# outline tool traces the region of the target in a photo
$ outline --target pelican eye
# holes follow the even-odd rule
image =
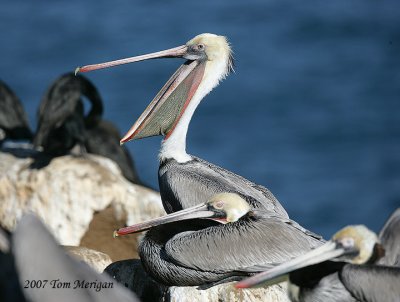
[[[203,50],[204,48],[204,44],[198,44],[197,46],[198,50]]]
[[[340,244],[345,248],[350,248],[354,247],[355,241],[354,243],[354,239],[350,237],[347,237],[340,240]]]
[[[214,203],[214,207],[217,209],[222,209],[224,205],[224,202],[222,201],[216,201],[218,202]]]

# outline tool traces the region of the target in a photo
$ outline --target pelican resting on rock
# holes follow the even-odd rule
[[[377,260],[382,257],[385,252],[379,241],[377,235],[362,225],[347,226],[337,233],[325,244],[297,258],[275,267],[267,271],[251,277],[236,284],[236,288],[247,288],[263,284],[271,284],[278,283],[288,278],[289,282],[288,289],[289,296],[292,301],[312,301],[316,302],[351,301],[378,302],[398,301],[400,294],[400,267],[377,265]],[[398,228],[390,231],[399,232]]]
[[[248,202],[253,209],[262,209],[272,215],[276,215],[286,219],[288,215],[273,194],[267,189],[229,171],[186,153],[186,137],[189,124],[195,110],[204,97],[226,77],[233,69],[233,59],[231,47],[225,37],[206,33],[195,37],[184,45],[170,49],[140,56],[104,63],[84,66],[76,68],[76,73],[90,71],[122,64],[157,58],[182,58],[186,60],[171,77],[151,102],[133,126],[121,140],[121,144],[130,140],[159,135],[164,135],[159,156],[160,162],[158,177],[161,196],[165,210],[169,213],[197,205],[209,199],[217,193],[226,192],[238,193]]]
[[[186,286],[203,285],[213,285],[229,281],[238,280],[253,274],[286,262],[319,246],[324,242],[320,237],[306,230],[292,220],[272,214],[264,209],[255,209],[240,195],[233,193],[219,193],[212,197],[208,202],[155,219],[117,230],[113,235],[118,236],[149,230],[140,244],[139,252],[142,263],[147,272],[156,280],[166,285]]]

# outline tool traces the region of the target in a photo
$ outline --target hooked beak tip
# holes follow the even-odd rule
[[[115,238],[119,237],[118,230],[115,230],[113,233],[113,238]]]
[[[82,67],[77,67],[75,70],[74,75],[75,73],[75,76],[80,72],[81,68]]]
[[[127,142],[133,139],[134,134],[133,133],[132,135],[130,130],[124,137],[120,139],[120,145],[122,145]]]
[[[122,145],[129,141],[131,139],[129,138],[125,138],[125,137],[120,140],[120,145]]]

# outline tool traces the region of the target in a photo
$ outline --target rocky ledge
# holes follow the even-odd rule
[[[210,301],[229,302],[290,302],[286,292],[286,282],[281,284],[268,287],[263,287],[251,289],[237,289],[233,286],[234,282],[217,285],[204,290],[198,289],[198,286],[186,287],[167,287],[156,282],[149,276],[145,272],[139,260],[134,259],[115,262],[109,265],[105,270],[107,274],[135,293],[143,301],[188,302],[206,302]]]
[[[117,218],[124,220],[126,224],[132,224],[159,216],[164,213],[159,194],[149,189],[128,182],[122,175],[117,165],[109,159],[89,154],[79,157],[68,155],[52,159],[48,165],[40,169],[31,168],[34,160],[31,156],[21,156],[19,150],[6,150],[9,152],[0,152],[0,218],[1,226],[9,230],[13,230],[22,214],[29,211],[41,217],[60,244],[77,246],[80,242],[94,216],[94,213],[101,211],[108,207],[112,207]]]
[[[109,263],[120,259],[135,258],[125,251],[129,249],[136,256],[137,240],[131,237],[112,240],[112,229],[150,219],[164,214],[159,194],[152,190],[129,182],[122,175],[117,165],[109,159],[93,155],[77,156],[70,155],[54,158],[38,170],[36,164],[41,155],[31,150],[15,149],[2,149],[0,155],[0,223],[3,228],[12,231],[24,213],[33,212],[42,219],[60,244],[74,247],[65,247],[69,253],[80,260],[84,261],[100,272],[108,265],[104,271],[120,283],[136,293],[142,301],[234,301],[288,301],[285,286],[277,285],[272,287],[247,290],[236,290],[231,283],[218,285],[205,290],[200,290],[195,287],[167,287],[158,283],[147,275],[138,259],[126,260]],[[91,250],[77,245],[83,245],[96,250]]]

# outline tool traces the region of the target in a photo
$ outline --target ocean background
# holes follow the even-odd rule
[[[58,76],[79,66],[161,50],[183,44],[198,33],[209,32],[227,36],[234,50],[237,70],[207,96],[197,110],[190,125],[187,144],[188,152],[230,170],[270,189],[285,207],[292,219],[327,238],[344,225],[362,223],[378,232],[387,218],[400,204],[400,4],[399,0],[383,1],[349,0],[325,1],[254,0],[248,1],[231,0],[175,1],[19,1],[2,2],[0,13],[0,78],[11,86],[22,101],[28,113],[32,128],[36,127],[36,111],[46,89]],[[138,63],[90,73],[86,76],[98,87],[105,104],[105,118],[116,123],[124,135],[172,73],[184,61],[165,59]],[[143,181],[157,189],[158,152],[161,136],[127,143]]]

